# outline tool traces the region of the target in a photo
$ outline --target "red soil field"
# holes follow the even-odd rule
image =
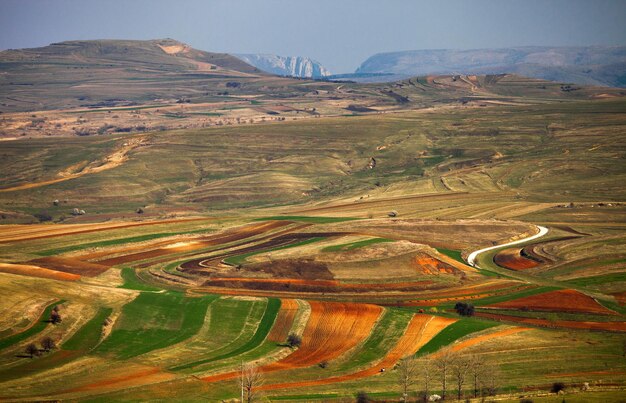
[[[502,337],[528,330],[530,330],[529,328],[515,327],[513,328],[505,329],[482,335],[468,339],[458,343],[453,344],[450,348],[450,351],[455,352],[465,349],[485,341],[487,341],[495,338]],[[444,353],[444,351],[441,351],[432,355],[433,359],[437,357]]]
[[[622,306],[626,305],[626,292],[622,292],[618,293],[612,294],[615,298],[618,303]]]
[[[75,274],[88,277],[94,277],[103,273],[109,269],[108,266],[82,261],[77,259],[52,256],[53,257],[47,257],[35,259],[25,263],[32,264],[44,267],[58,271]]]
[[[248,225],[217,235],[205,237],[191,238],[185,238],[184,240],[160,242],[155,249],[145,250],[145,246],[138,246],[124,249],[127,252],[133,253],[116,256],[108,259],[99,260],[99,263],[111,266],[183,252],[187,252],[218,245],[226,244],[255,236],[285,226],[292,224],[286,221],[267,221],[269,222],[257,223]],[[81,259],[86,259],[95,260],[110,254],[111,252],[104,254],[100,253],[97,255],[92,254],[85,256],[81,256]],[[149,247],[154,247],[157,245],[152,245]]]
[[[302,345],[290,355],[276,362],[268,364],[259,368],[260,372],[270,372],[314,366],[323,361],[330,361],[353,348],[367,338],[382,312],[382,307],[369,304],[310,301],[311,313],[302,336]],[[215,382],[238,377],[238,372],[230,372],[201,378],[207,382]]]
[[[541,327],[554,328],[582,329],[587,330],[593,330],[619,332],[626,332],[626,322],[602,322],[580,321],[567,321],[563,320],[551,321],[544,319],[520,317],[510,315],[492,314],[493,313],[476,312],[475,316],[501,321],[506,321]]]
[[[80,279],[80,275],[68,273],[44,268],[38,266],[22,264],[16,264],[0,263],[0,272],[15,274],[20,275],[66,281],[76,281]]]
[[[279,312],[275,322],[270,332],[267,337],[269,341],[278,342],[283,342],[286,340],[293,325],[294,320],[299,307],[298,302],[294,299],[282,299]]]
[[[115,389],[128,388],[151,383],[155,383],[170,380],[176,377],[174,374],[163,372],[160,368],[154,367],[147,367],[146,369],[126,374],[121,374],[106,378],[96,382],[68,390],[63,391],[62,393],[69,393],[102,389]]]
[[[540,263],[534,260],[525,257],[521,255],[521,249],[515,248],[511,248],[500,251],[494,258],[494,262],[498,265],[504,268],[512,270],[525,270],[530,269],[536,267],[540,265]]]
[[[382,368],[389,369],[393,368],[398,361],[404,357],[414,354],[444,328],[457,320],[453,319],[426,315],[416,314],[412,319],[403,335],[397,343],[380,362],[366,369],[354,373],[338,376],[314,380],[288,383],[265,385],[261,386],[260,390],[274,390],[279,389],[308,387],[341,382],[359,379],[379,374]]]
[[[457,268],[445,263],[426,254],[421,253],[414,256],[414,262],[420,272],[424,274],[435,275],[443,273],[453,274],[461,272]]]
[[[335,280],[320,280],[286,279],[248,278],[212,278],[203,284],[209,287],[221,287],[230,288],[275,291],[288,291],[295,292],[299,291],[310,292],[352,292],[365,291],[388,290],[420,290],[433,283],[429,281],[404,282],[394,283],[341,283]]]
[[[618,315],[617,313],[599,304],[596,300],[591,297],[574,290],[557,290],[549,292],[498,303],[486,306],[493,308],[516,309],[524,309],[540,311],[570,312],[575,313],[584,313],[610,315]]]
[[[465,295],[461,294],[445,297],[451,293],[441,292],[442,298],[435,298],[408,301],[400,303],[401,306],[430,306],[440,304],[444,302],[447,302],[463,300],[472,300],[495,296],[508,294],[512,292],[517,292],[534,287],[530,285],[522,285],[512,290],[508,288],[504,289],[501,291],[473,294],[470,293]]]

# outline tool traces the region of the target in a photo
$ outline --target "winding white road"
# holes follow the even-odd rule
[[[527,242],[541,237],[548,233],[548,228],[541,226],[535,226],[540,230],[537,234],[515,241],[503,244],[493,246],[481,249],[473,252],[469,254],[467,260],[469,265],[473,267],[478,267],[475,261],[478,255],[485,252],[492,250],[514,245]]]

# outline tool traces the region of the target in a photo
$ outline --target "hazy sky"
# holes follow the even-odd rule
[[[426,1],[408,0],[203,0],[0,0],[0,49],[34,47],[70,39],[150,39],[170,37],[207,51],[239,53],[268,53],[309,56],[319,61],[334,73],[352,72],[368,57],[379,52],[420,49],[464,49],[534,45],[626,45],[626,0],[430,0]]]

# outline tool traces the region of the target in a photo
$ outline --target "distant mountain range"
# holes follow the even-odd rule
[[[626,87],[626,46],[589,46],[587,47],[524,47],[493,49],[463,50],[420,50],[379,53],[368,58],[356,71],[357,75],[377,73],[388,75],[378,77],[378,81],[390,81],[418,75],[441,74],[492,74],[511,73],[536,78],[562,82],[571,82],[579,84],[621,87]]]
[[[306,78],[323,78],[330,76],[330,72],[318,62],[307,57],[295,56],[282,56],[270,54],[234,54],[234,56],[255,67],[266,72],[278,75]]]

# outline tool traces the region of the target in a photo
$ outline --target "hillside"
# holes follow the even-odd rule
[[[3,73],[0,79],[0,110],[4,112],[79,107],[106,106],[120,106],[165,99],[178,99],[202,93],[208,99],[217,96],[229,79],[247,81],[254,80],[264,76],[263,72],[231,55],[200,51],[172,39],[146,41],[118,40],[71,41],[53,44],[42,48],[0,51],[0,69]]]
[[[619,402],[626,389],[625,335],[626,331],[626,93],[622,89],[568,84],[508,74],[416,76],[389,83],[328,82],[268,75],[232,56],[199,51],[172,40],[155,41],[76,41],[36,49],[4,52],[0,125],[0,295],[0,401],[237,401],[241,396],[240,372],[262,374],[254,387],[272,402],[347,402],[366,392],[372,402],[399,401],[403,396],[397,380],[407,364],[429,371],[428,384],[417,374],[405,400],[421,402],[423,393],[507,401],[564,398],[547,392],[556,384],[567,387],[567,402]],[[376,73],[362,73],[361,78],[376,78]],[[435,370],[444,361],[451,370]]]
[[[591,46],[589,47],[528,47],[493,49],[463,50],[421,50],[381,53],[370,57],[357,69],[355,73],[393,73],[395,78],[418,75],[439,74],[493,74],[510,73],[554,81],[591,85],[626,87],[626,47],[622,46],[609,47]]]
[[[314,79],[327,77],[332,74],[318,62],[307,57],[297,56],[283,56],[268,54],[235,54],[234,56],[255,67],[266,72],[282,76],[288,76],[304,78],[314,78]]]

